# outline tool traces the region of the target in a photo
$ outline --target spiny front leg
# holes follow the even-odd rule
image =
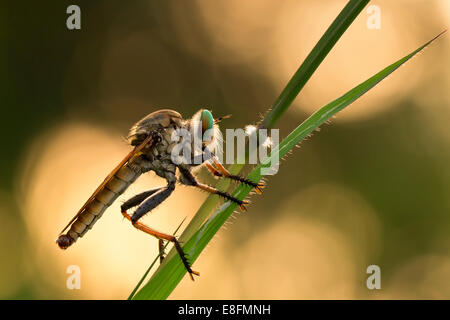
[[[248,206],[249,202],[245,200],[240,200],[234,197],[228,193],[221,191],[211,186],[205,184],[199,183],[195,184],[194,186],[200,189],[209,193],[216,194],[222,197],[239,205],[239,206],[242,211],[246,211],[246,207]]]
[[[181,183],[187,185],[196,187],[206,192],[218,195],[237,204],[242,211],[246,211],[246,207],[248,206],[249,202],[245,200],[240,200],[234,197],[228,193],[221,191],[211,186],[198,182],[195,177],[187,168],[179,167],[181,175]]]
[[[264,189],[265,185],[263,182],[256,183],[240,176],[236,175],[232,175],[218,160],[213,158],[214,163],[217,167],[219,169],[216,169],[213,165],[209,163],[205,163],[205,164],[207,168],[214,176],[221,177],[225,177],[248,185],[253,187],[258,194],[262,194],[262,189]]]

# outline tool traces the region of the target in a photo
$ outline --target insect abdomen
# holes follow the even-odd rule
[[[70,226],[70,228],[66,234],[60,235],[56,241],[60,248],[65,249],[74,243],[78,238],[83,236],[95,223],[102,215],[107,208],[138,178],[141,173],[128,165],[123,166],[95,196],[86,206],[84,210],[75,220]]]

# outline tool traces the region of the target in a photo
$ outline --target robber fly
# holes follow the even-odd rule
[[[186,185],[196,187],[209,193],[216,194],[227,200],[234,202],[244,211],[249,202],[237,199],[232,196],[213,187],[199,182],[192,172],[193,168],[204,164],[214,176],[228,178],[252,186],[258,194],[262,192],[263,183],[255,183],[239,176],[230,174],[212,152],[221,134],[218,124],[224,117],[214,119],[210,111],[201,108],[191,119],[186,120],[177,112],[166,108],[152,113],[137,122],[131,129],[128,136],[128,141],[134,148],[116,167],[105,179],[62,231],[56,242],[61,249],[66,249],[87,232],[101,216],[106,209],[143,173],[153,171],[167,181],[167,185],[140,193],[121,204],[121,213],[134,227],[159,239],[159,249],[162,256],[163,241],[173,242],[176,249],[182,261],[192,280],[199,272],[193,271],[176,237],[153,229],[140,222],[139,219],[156,207],[171,195],[175,188],[177,182]],[[201,153],[208,151],[208,156],[194,164],[182,162],[178,164],[174,163],[171,153],[176,143],[171,140],[174,131],[180,129],[191,130],[196,122],[201,133]],[[133,214],[127,213],[128,209],[137,207]],[[212,132],[207,139],[205,132]],[[193,147],[192,154],[196,151]]]

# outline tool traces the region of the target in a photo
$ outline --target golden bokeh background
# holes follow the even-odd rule
[[[165,183],[151,172],[140,178],[104,215],[91,231],[65,252],[53,243],[61,230],[109,172],[130,150],[124,139],[132,123],[154,110],[169,107],[187,117],[206,106],[217,116],[233,113],[233,117],[222,124],[222,128],[241,128],[258,121],[276,99],[280,91],[347,1],[277,0],[229,0],[139,1],[128,3],[117,1],[78,2],[82,13],[82,29],[76,32],[65,27],[67,1],[30,4],[11,2],[3,5],[0,35],[6,44],[0,53],[3,69],[2,144],[0,198],[0,299],[125,299],[157,254],[157,241],[136,230],[120,215],[119,204],[136,193]],[[450,298],[450,115],[450,38],[447,34],[344,111],[285,160],[276,176],[270,177],[263,196],[255,196],[247,213],[237,215],[221,230],[194,265],[203,275],[193,283],[186,276],[170,297],[174,299],[423,299]],[[334,48],[277,125],[283,138],[312,112],[416,48],[450,25],[450,3],[446,0],[380,0],[373,3],[381,9],[381,30],[370,30],[366,25],[369,14],[364,10]],[[144,218],[144,222],[161,231],[172,232],[185,217],[190,220],[207,195],[180,185],[166,202]],[[366,268],[373,264],[381,266],[381,290],[366,289]],[[67,267],[71,265],[81,267],[81,290],[66,289]],[[200,170],[200,179],[212,183],[212,179]]]

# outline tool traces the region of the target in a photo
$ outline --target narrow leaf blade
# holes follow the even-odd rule
[[[385,68],[370,78],[346,93],[342,96],[321,108],[308,118],[286,137],[272,152],[270,157],[278,157],[272,160],[277,160],[285,155],[307,136],[337,113],[356,100],[430,44],[444,32],[440,34],[411,53]],[[154,275],[146,285],[136,294],[135,299],[166,299],[181,280],[186,272],[179,258],[174,256],[159,270]],[[228,202],[224,202],[215,212],[188,241],[184,247],[185,252],[190,256],[191,261],[195,261],[203,250],[236,208],[236,204]],[[242,200],[247,196],[251,188],[242,184],[233,191],[233,196]],[[248,178],[256,182],[262,178],[260,169],[268,166],[260,163],[251,173]]]

